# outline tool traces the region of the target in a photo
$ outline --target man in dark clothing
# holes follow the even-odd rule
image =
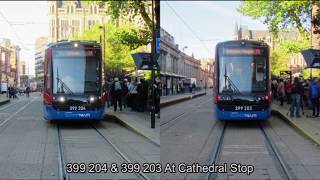
[[[318,78],[314,78],[314,80],[313,80],[309,89],[309,96],[311,100],[313,112],[313,116],[316,117],[320,116],[319,115],[319,89]]]
[[[26,96],[29,97],[30,89],[30,87],[27,87],[26,90]]]
[[[121,83],[117,77],[113,79],[115,80],[114,81],[111,86],[111,92],[112,98],[114,109],[115,112],[117,109],[117,104],[119,104],[120,111],[122,111],[122,103],[121,99],[122,95],[122,88],[123,90]]]
[[[297,118],[301,117],[299,111],[300,111],[301,101],[301,96],[304,92],[304,89],[301,82],[300,82],[298,77],[295,77],[294,79],[294,83],[292,87],[291,94],[291,99],[292,101],[290,109],[290,116],[293,117],[294,117],[295,114]]]
[[[145,110],[146,105],[147,101],[148,90],[148,86],[144,79],[140,79],[140,85],[139,83],[137,87],[138,97],[138,111],[140,112],[144,112]]]

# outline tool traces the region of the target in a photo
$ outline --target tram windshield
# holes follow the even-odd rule
[[[267,81],[268,77],[267,68],[267,58],[260,56],[221,56],[219,60],[219,92],[221,93],[242,94],[246,94],[264,92],[267,90]]]
[[[96,94],[100,91],[99,80],[99,65],[98,52],[97,50],[71,49],[58,49],[53,51],[53,94]]]

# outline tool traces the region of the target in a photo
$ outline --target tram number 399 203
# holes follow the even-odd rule
[[[251,111],[252,110],[252,106],[235,106],[235,111]]]

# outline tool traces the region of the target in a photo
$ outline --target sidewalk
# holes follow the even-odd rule
[[[200,91],[195,92],[195,94],[190,93],[186,93],[182,94],[169,96],[161,97],[160,102],[160,107],[164,107],[167,106],[180,102],[187,100],[204,95],[206,94],[206,91],[204,90]],[[209,91],[212,89],[207,89],[207,91]]]
[[[0,106],[10,102],[11,101],[7,98],[6,94],[0,94]]]
[[[130,108],[125,109],[121,112],[119,111],[115,112],[113,111],[113,107],[111,107],[106,110],[106,114],[107,118],[112,118],[116,120],[120,123],[136,132],[137,133],[145,137],[151,141],[153,143],[159,146],[160,146],[160,120],[156,116],[155,121],[155,129],[151,128],[151,117],[149,113],[149,112],[142,113],[142,112],[131,111]]]
[[[291,125],[305,136],[315,143],[315,144],[320,145],[320,117],[314,118],[312,118],[306,117],[312,115],[312,111],[305,107],[304,114],[304,116],[301,111],[301,118],[291,117],[290,118],[290,114],[288,114],[290,106],[289,104],[284,103],[284,106],[280,106],[278,102],[277,101],[272,103],[272,113],[279,116],[283,119],[285,120]]]

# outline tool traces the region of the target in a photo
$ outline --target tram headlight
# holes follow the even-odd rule
[[[96,101],[96,97],[94,96],[90,96],[89,98],[89,102],[92,103]]]
[[[58,100],[59,102],[64,103],[65,101],[65,97],[61,96],[58,98]]]

